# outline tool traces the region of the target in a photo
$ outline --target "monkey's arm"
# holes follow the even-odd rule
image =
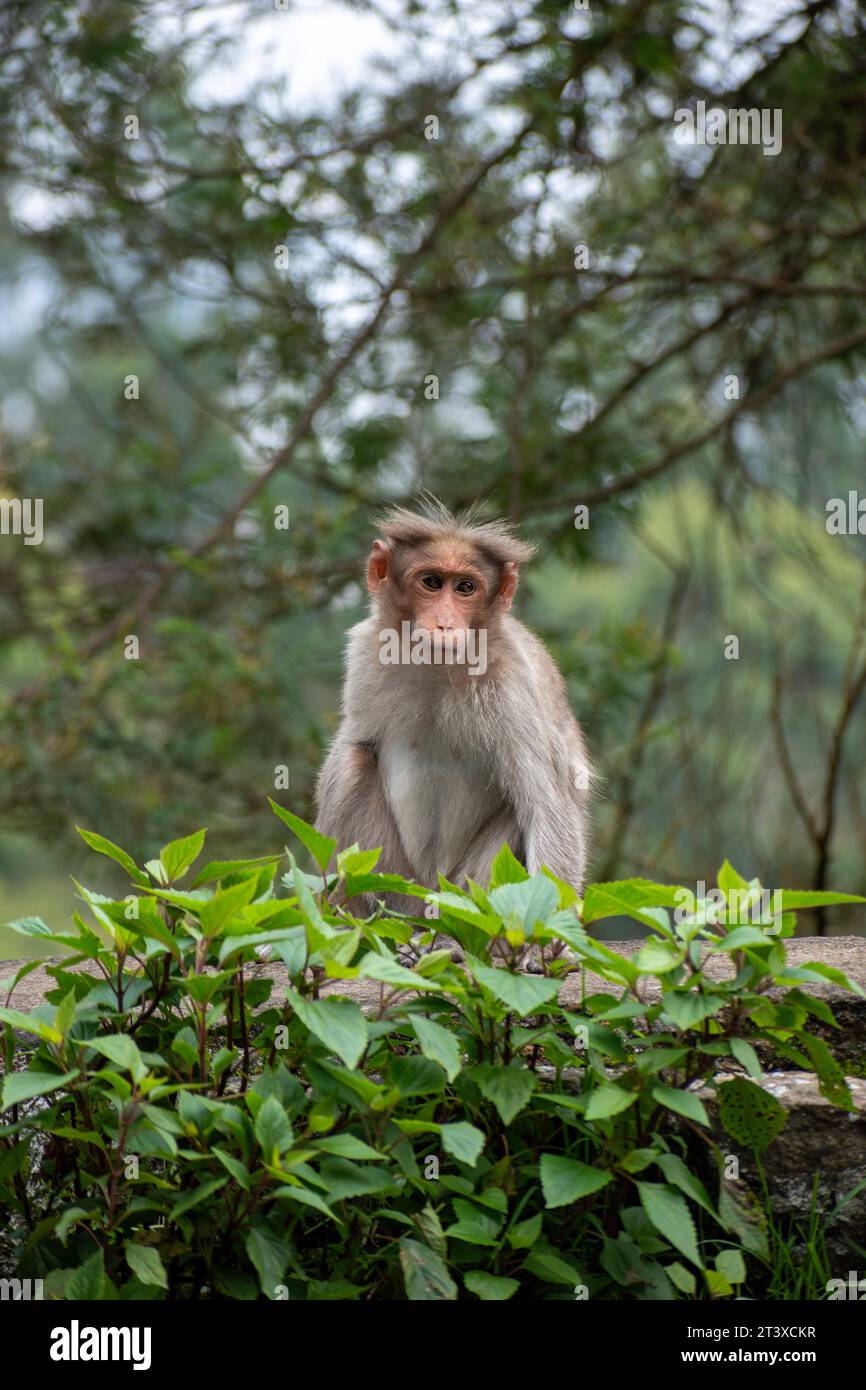
[[[495,752],[500,782],[512,805],[522,838],[526,866],[532,873],[543,864],[580,891],[583,885],[587,853],[588,827],[587,806],[591,772],[581,731],[570,710],[562,677],[545,648],[529,633],[531,660],[513,668],[501,694],[502,716]]]
[[[411,874],[392,813],[385,797],[379,774],[375,746],[369,742],[353,743],[340,732],[321,770],[317,791],[317,828],[337,841],[341,850],[355,843],[366,849],[382,846],[383,851],[379,867],[383,871]]]

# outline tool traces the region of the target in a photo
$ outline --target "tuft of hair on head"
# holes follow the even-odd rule
[[[528,562],[536,555],[536,546],[515,536],[512,523],[494,519],[483,520],[483,504],[478,502],[459,513],[453,513],[438,499],[430,493],[422,493],[416,511],[400,506],[392,506],[376,521],[380,534],[391,546],[420,544],[433,541],[454,540],[477,546],[484,555],[498,564],[513,563],[520,565]]]

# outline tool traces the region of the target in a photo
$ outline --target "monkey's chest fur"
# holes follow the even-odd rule
[[[435,885],[438,870],[450,877],[458,877],[476,841],[497,818],[507,814],[507,799],[495,776],[493,762],[475,736],[471,710],[465,710],[462,720],[442,727],[435,706],[420,707],[414,720],[404,720],[383,731],[379,738],[378,758],[383,790],[399,829],[403,847],[418,877]]]

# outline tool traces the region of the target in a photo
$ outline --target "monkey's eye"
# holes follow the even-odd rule
[[[440,590],[443,586],[442,580],[438,575],[432,574],[422,576],[422,582],[425,587],[430,590]]]
[[[474,593],[476,590],[476,585],[473,581],[466,579],[455,584],[455,591],[460,594],[467,595]]]

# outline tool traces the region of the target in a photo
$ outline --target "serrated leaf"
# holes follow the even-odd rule
[[[182,876],[197,858],[203,848],[206,832],[203,828],[189,836],[169,842],[160,852],[159,858],[169,882],[174,882]]]
[[[402,1237],[400,1241],[400,1258],[407,1298],[411,1301],[455,1301],[459,1292],[442,1258],[428,1247],[408,1237]]]
[[[62,1036],[57,1028],[41,1019],[34,1014],[27,1014],[8,1007],[0,1007],[0,1022],[5,1022],[9,1024],[15,1029],[34,1035],[45,1041],[57,1044],[62,1042]]]
[[[696,1266],[701,1269],[702,1265],[698,1249],[694,1223],[685,1199],[673,1188],[664,1184],[636,1182],[643,1210],[658,1232]]]
[[[693,989],[663,991],[662,1002],[664,1010],[680,1030],[684,1030],[694,1028],[723,1007],[727,1000],[721,996],[701,993]]]
[[[539,1211],[535,1216],[514,1224],[507,1233],[507,1240],[512,1249],[528,1249],[532,1247],[541,1235],[542,1227],[542,1215]]]
[[[305,1026],[327,1047],[337,1055],[350,1071],[356,1068],[367,1045],[368,1036],[367,1025],[361,1010],[355,1002],[344,998],[329,998],[321,1000],[308,1000],[292,990],[287,990],[286,998]]]
[[[475,958],[467,957],[467,963],[476,979],[510,1010],[522,1017],[533,1012],[556,997],[561,987],[561,981],[543,977],[513,973],[504,968],[485,966]]]
[[[461,1057],[457,1039],[451,1031],[420,1014],[412,1014],[409,1020],[417,1038],[424,1056],[440,1064],[445,1071],[449,1081],[453,1081],[461,1069]]]
[[[612,1173],[563,1156],[545,1153],[540,1156],[540,1174],[546,1209],[568,1205],[599,1190],[609,1184],[613,1178]]]
[[[267,1163],[275,1166],[279,1157],[293,1142],[292,1127],[283,1107],[276,1097],[268,1096],[259,1108],[255,1121],[255,1133]]]
[[[273,799],[268,798],[272,810],[293,832],[309,851],[322,871],[324,872],[336,849],[337,841],[324,835],[299,817],[281,807]]]
[[[100,1248],[74,1271],[66,1284],[64,1296],[69,1301],[93,1301],[102,1299],[105,1286],[104,1254]]]
[[[614,1083],[604,1083],[592,1091],[586,1110],[586,1119],[592,1121],[608,1118],[625,1110],[637,1101],[639,1092],[635,1091],[628,1091]]]
[[[147,1069],[135,1040],[125,1034],[106,1035],[88,1039],[86,1045],[99,1053],[117,1066],[130,1073],[136,1083],[146,1075]]]
[[[218,935],[228,924],[250,901],[255,891],[256,879],[251,877],[220,891],[200,908],[199,918],[201,929],[210,940]]]
[[[688,1090],[659,1085],[653,1088],[652,1095],[655,1100],[666,1108],[693,1120],[705,1126],[709,1126],[709,1118],[704,1104],[696,1094]]]
[[[495,887],[508,883],[518,883],[527,880],[530,876],[528,872],[516,858],[507,844],[504,844],[492,861],[490,873],[490,886]]]
[[[245,1241],[245,1248],[250,1259],[258,1274],[261,1288],[266,1297],[276,1300],[278,1286],[282,1285],[286,1267],[291,1253],[288,1244],[266,1226],[257,1224],[248,1231]]]
[[[727,1249],[720,1252],[716,1257],[715,1262],[717,1270],[725,1277],[730,1284],[734,1285],[745,1282],[746,1276],[746,1268],[741,1251],[736,1249]]]
[[[76,831],[89,847],[119,863],[133,880],[143,887],[148,885],[147,875],[140,870],[130,855],[125,851],[102,836],[94,832],[88,831],[76,826]]]
[[[641,910],[648,907],[676,908],[681,904],[684,889],[671,885],[662,885],[643,879],[628,880],[588,885],[584,895],[582,921],[586,925],[609,916],[627,915],[657,931],[659,920]]]
[[[824,1040],[810,1034],[801,1034],[801,1040],[807,1051],[818,1079],[820,1094],[832,1104],[850,1112],[856,1109],[844,1071],[835,1058]]]
[[[484,1097],[494,1105],[504,1124],[508,1125],[524,1109],[536,1087],[537,1079],[534,1073],[519,1065],[497,1066],[481,1064],[474,1067],[470,1074]]]
[[[675,1263],[665,1266],[665,1270],[671,1281],[679,1291],[691,1297],[696,1293],[696,1279],[694,1274],[679,1262]]]
[[[446,1229],[445,1234],[450,1238],[459,1239],[467,1243],[488,1247],[495,1247],[502,1224],[502,1217],[462,1199],[454,1199],[453,1206],[458,1220]]]
[[[142,1284],[156,1286],[167,1289],[168,1285],[167,1275],[158,1251],[152,1246],[127,1242],[125,1247],[126,1260],[133,1273]]]
[[[440,1133],[443,1149],[453,1157],[473,1168],[485,1145],[485,1134],[479,1129],[466,1121],[441,1124]]]

